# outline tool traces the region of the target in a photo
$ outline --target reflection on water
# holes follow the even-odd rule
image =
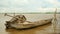
[[[5,21],[12,19],[10,18],[12,17],[6,17],[2,15],[4,14],[0,14],[0,34],[49,34],[53,33],[53,27],[51,23],[46,25],[41,26],[34,28],[26,30],[21,30],[11,29],[7,29],[6,31],[4,23],[5,25]],[[29,15],[25,14],[24,14],[27,18],[27,20],[32,21],[34,20],[35,21],[39,19],[44,19],[48,17],[49,19],[52,15],[53,18],[53,15],[52,14],[27,14]],[[57,24],[58,28],[57,26],[57,32],[60,32],[60,26],[59,28],[60,22],[59,24],[60,18],[58,18],[58,26]],[[57,17],[60,17],[58,14]],[[44,15],[44,17],[42,16]],[[34,19],[33,17],[34,15]],[[37,16],[37,17],[36,18],[36,16]],[[32,19],[31,20],[31,18],[32,18]]]

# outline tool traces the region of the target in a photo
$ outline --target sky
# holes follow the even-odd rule
[[[22,13],[27,12],[25,13],[32,12],[51,12],[55,11],[56,7],[59,13],[60,11],[60,0],[0,0],[0,13],[15,13],[13,12],[18,13]]]

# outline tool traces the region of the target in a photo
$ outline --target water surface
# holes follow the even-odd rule
[[[49,34],[53,33],[53,28],[52,24],[48,24],[43,26],[41,26],[31,29],[26,30],[22,30],[10,29],[6,30],[5,27],[4,23],[5,25],[5,21],[7,21],[11,19],[13,17],[4,16],[4,14],[0,14],[0,34]],[[28,21],[34,22],[35,21],[42,20],[46,19],[53,18],[53,14],[22,14],[25,15]],[[60,14],[57,14],[57,19],[58,23],[57,21],[58,24],[55,26],[57,26],[57,30],[56,30],[58,34],[60,31]],[[8,14],[11,15],[13,16],[13,14]]]

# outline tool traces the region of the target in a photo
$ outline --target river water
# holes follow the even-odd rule
[[[10,29],[6,30],[5,27],[4,23],[5,25],[5,21],[9,21],[12,17],[6,16],[3,15],[5,14],[0,14],[0,34],[53,34],[54,29],[53,28],[53,24],[52,26],[53,22],[52,24],[48,24],[34,28],[26,30],[22,30]],[[25,16],[27,19],[27,21],[31,21],[32,22],[36,21],[41,20],[52,18],[54,17],[53,14],[24,14],[22,15],[26,15]],[[60,31],[60,14],[57,14],[57,26],[56,24],[57,28],[56,26],[56,32],[59,33]],[[13,16],[13,14],[8,14],[11,15]],[[17,15],[17,14],[16,13],[16,15]]]

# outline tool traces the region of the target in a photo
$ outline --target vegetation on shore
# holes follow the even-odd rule
[[[54,14],[56,12],[47,12],[44,14]],[[60,12],[57,12],[57,14],[60,14]]]

